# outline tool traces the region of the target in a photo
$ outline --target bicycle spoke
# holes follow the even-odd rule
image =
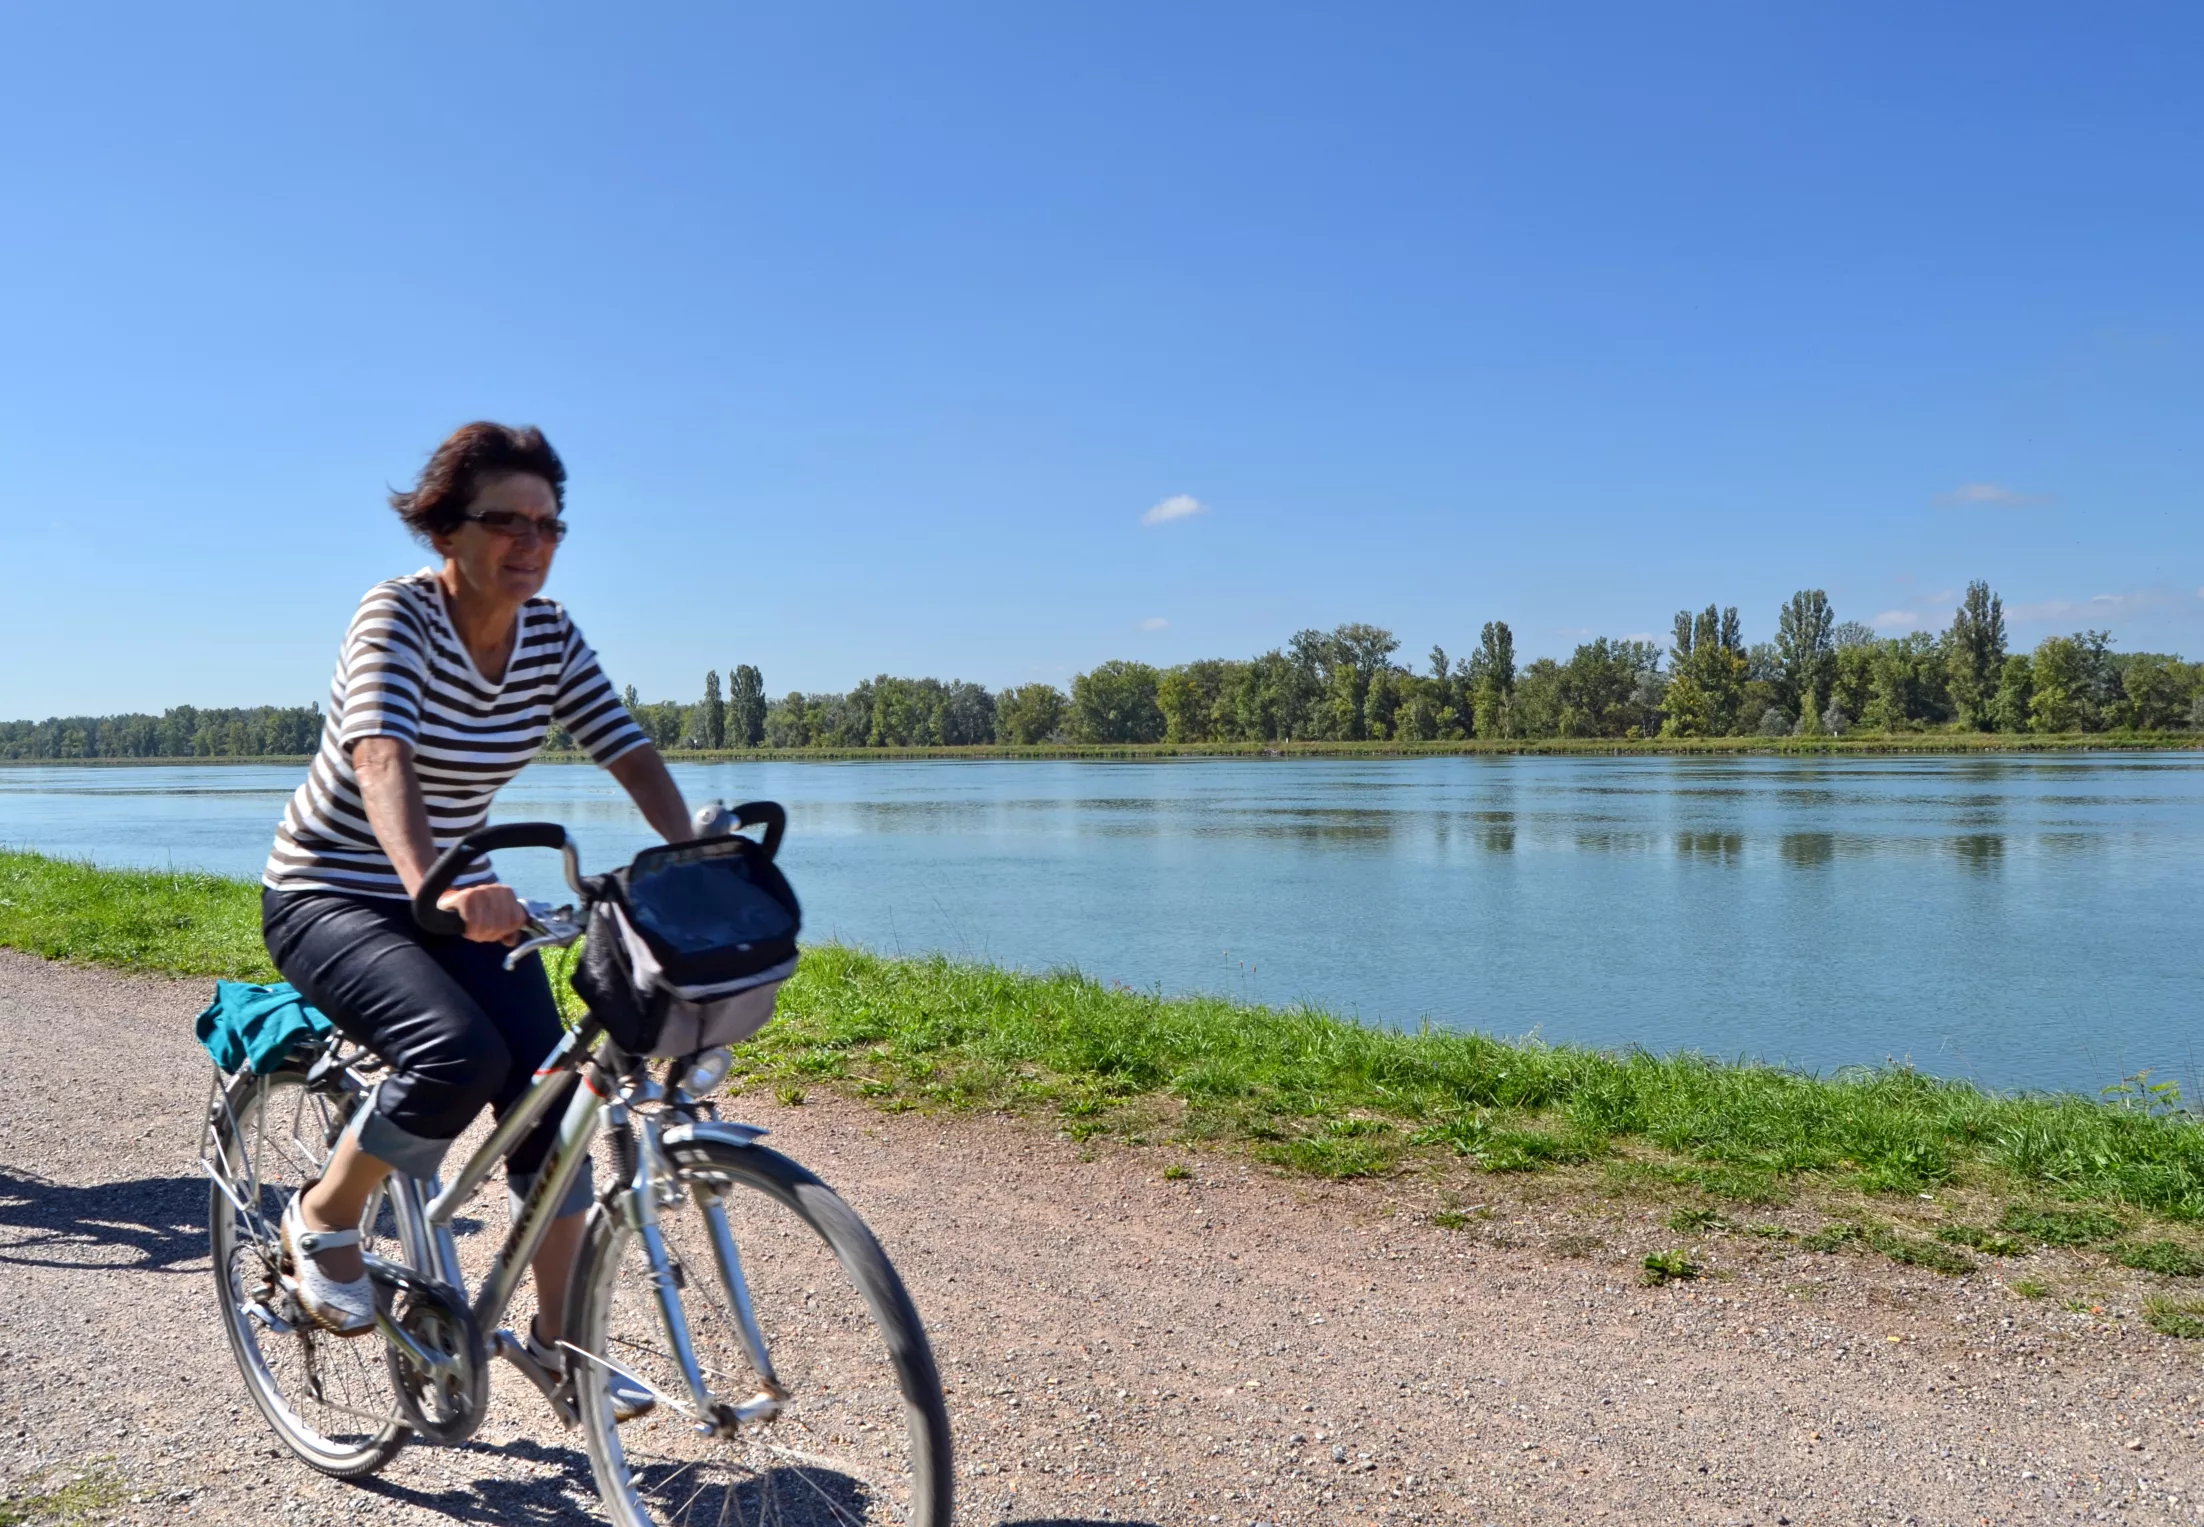
[[[251,1211],[242,1212],[217,1190],[210,1194],[217,1282],[223,1297],[225,1328],[255,1402],[286,1443],[313,1466],[348,1477],[380,1466],[405,1440],[380,1339],[342,1339],[317,1329],[291,1301],[279,1282],[281,1255],[277,1223],[289,1198],[320,1170],[331,1112],[328,1100],[312,1094],[295,1072],[239,1081],[235,1107],[225,1095],[226,1138],[219,1143],[218,1160],[232,1168],[231,1184]],[[363,1226],[363,1246],[370,1251],[387,1236],[387,1197],[378,1193]],[[252,1312],[258,1306],[290,1328],[287,1332],[262,1323]]]
[[[920,1520],[941,1525],[933,1491],[922,1496],[914,1430],[894,1360],[863,1291],[801,1210],[784,1199],[737,1182],[718,1183],[746,1272],[750,1299],[785,1393],[779,1413],[726,1436],[708,1437],[668,1413],[612,1427],[601,1388],[584,1395],[584,1415],[612,1518],[623,1527],[703,1527],[712,1523],[788,1527],[882,1527]],[[721,1404],[745,1403],[758,1387],[702,1212],[686,1192],[662,1210],[658,1225],[671,1257],[683,1268],[682,1297],[699,1371]],[[687,1394],[687,1384],[663,1335],[641,1239],[608,1224],[605,1256],[616,1257],[617,1276],[593,1276],[587,1340],[664,1394]],[[945,1473],[945,1458],[928,1465]]]

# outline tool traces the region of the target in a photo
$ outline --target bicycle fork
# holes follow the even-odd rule
[[[725,1438],[748,1425],[769,1422],[779,1415],[788,1394],[774,1370],[727,1219],[722,1194],[700,1183],[691,1192],[708,1228],[716,1269],[746,1355],[762,1387],[751,1399],[732,1405],[712,1393],[697,1356],[681,1296],[685,1271],[668,1250],[658,1224],[661,1210],[672,1203],[680,1187],[664,1152],[656,1119],[643,1121],[634,1180],[622,1198],[621,1213],[641,1244],[667,1344],[691,1394],[699,1433]]]

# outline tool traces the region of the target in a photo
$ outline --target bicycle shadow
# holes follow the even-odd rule
[[[365,1493],[440,1514],[453,1521],[482,1524],[486,1527],[602,1527],[591,1471],[585,1455],[579,1449],[548,1447],[525,1438],[497,1447],[471,1442],[444,1453],[443,1457],[474,1455],[486,1462],[510,1464],[514,1460],[555,1465],[554,1476],[516,1477],[509,1473],[494,1474],[442,1488],[414,1488],[380,1475],[356,1482]]]
[[[29,1174],[0,1168],[0,1263],[74,1270],[184,1271],[182,1264],[203,1262],[206,1254],[207,1181],[203,1176],[147,1178],[79,1187],[61,1184]],[[129,1255],[123,1261],[112,1256],[117,1249]]]
[[[556,1473],[522,1478],[502,1472],[440,1489],[413,1488],[380,1475],[358,1482],[365,1492],[484,1527],[601,1527],[602,1517],[587,1456],[577,1448],[547,1446],[526,1438],[499,1446],[469,1442],[456,1451],[509,1467],[513,1461],[551,1465]],[[838,1527],[842,1523],[871,1520],[872,1499],[862,1482],[844,1473],[815,1468],[775,1470],[760,1479],[743,1481],[723,1503],[708,1488],[685,1503],[705,1520],[774,1521],[793,1527]],[[685,1487],[682,1468],[670,1465],[638,1472],[638,1482],[646,1498]],[[1144,1527],[1135,1521],[1081,1522],[1054,1520],[1005,1524],[1001,1527]]]
[[[197,1270],[207,1255],[208,1178],[197,1175],[139,1179],[71,1187],[23,1172],[0,1168],[0,1262],[65,1270],[123,1270],[163,1272]],[[483,1221],[461,1215],[452,1222],[453,1233],[463,1239],[483,1229]],[[124,1260],[111,1255],[116,1249],[129,1254]]]

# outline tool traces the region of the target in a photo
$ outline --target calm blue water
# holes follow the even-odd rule
[[[1139,987],[1321,1005],[1364,1018],[1788,1061],[1816,1069],[1895,1058],[1994,1085],[2096,1088],[2146,1066],[2195,1090],[2204,836],[2204,759],[2193,755],[1833,760],[1617,758],[684,765],[675,771],[690,799],[776,797],[792,812],[783,862],[806,904],[808,931],[893,951],[939,950],[1031,968],[1067,965]],[[0,768],[0,843],[117,864],[189,866],[256,876],[296,769],[263,767]],[[498,819],[553,818],[573,828],[593,869],[625,859],[647,834],[614,782],[590,766],[537,765],[501,796]],[[506,854],[502,872],[542,895],[555,889],[552,855]]]

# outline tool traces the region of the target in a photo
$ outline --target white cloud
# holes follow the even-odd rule
[[[1175,494],[1150,507],[1141,517],[1141,523],[1146,526],[1155,526],[1207,513],[1210,507],[1189,494]]]
[[[1978,482],[1964,484],[1938,496],[1937,502],[1948,506],[1975,507],[2019,507],[2049,502],[2048,496],[2022,492],[1999,484]]]
[[[1145,631],[1158,631],[1168,627],[1170,621],[1163,617],[1151,617],[1140,621],[1139,629]]]
[[[1877,631],[1908,631],[1921,628],[1923,624],[1918,613],[1902,610],[1890,610],[1875,614],[1869,623]]]
[[[2085,600],[2056,599],[2007,607],[2008,618],[2020,622],[2057,621],[2062,622],[2079,617],[2084,624],[2130,616],[2147,607],[2166,602],[2169,597],[2165,592],[2148,590],[2121,594],[2100,594]]]

